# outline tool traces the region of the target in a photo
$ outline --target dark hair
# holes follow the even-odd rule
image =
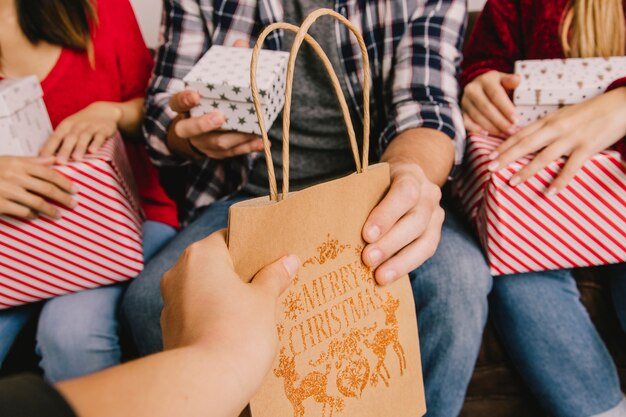
[[[97,23],[97,18],[93,1],[89,0],[16,0],[17,13],[21,29],[31,43],[36,44],[41,41],[80,51],[86,51],[91,54],[91,40],[90,31],[91,25]]]

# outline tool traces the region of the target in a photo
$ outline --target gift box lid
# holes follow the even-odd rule
[[[561,106],[579,103],[585,100],[602,94],[612,82],[626,75],[626,57],[612,57],[608,58],[582,58],[517,61],[515,65],[515,73],[521,76],[520,86],[515,90],[514,99],[515,105],[556,105]]]
[[[0,117],[6,117],[16,112],[31,103],[41,98],[43,94],[38,78],[34,75],[21,78],[13,79],[8,79],[0,81]]]
[[[250,82],[250,65],[252,54],[252,49],[213,45],[187,75],[184,79],[187,86],[198,91],[202,97],[207,98],[241,102],[252,102]],[[257,74],[257,82],[262,101],[267,100],[270,95],[280,94],[284,89],[284,82],[289,53],[281,51],[261,50],[258,63]]]

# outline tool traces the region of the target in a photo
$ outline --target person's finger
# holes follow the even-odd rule
[[[509,180],[509,185],[514,187],[532,177],[541,170],[564,155],[567,150],[567,145],[563,143],[557,142],[547,147],[533,158],[530,162]]]
[[[200,104],[200,96],[198,92],[189,90],[186,90],[175,94],[171,97],[169,101],[169,105],[172,110],[177,113],[187,113],[193,108]]]
[[[61,190],[60,188],[50,182],[44,181],[32,176],[20,176],[15,180],[16,184],[29,191],[59,203],[69,208],[75,208],[77,204],[70,194]]]
[[[480,109],[480,113],[488,120],[490,124],[494,126],[498,131],[506,133],[509,135],[515,134],[514,129],[515,127],[509,119],[503,114],[500,111],[492,102],[485,91],[479,94],[475,94],[469,98],[476,109]],[[474,117],[474,115],[470,113],[470,116]],[[493,89],[494,87],[487,87]],[[499,86],[495,87],[499,88]]]
[[[7,215],[12,216],[23,219],[28,219],[32,220],[38,217],[34,211],[27,207],[9,200],[0,201],[0,213],[3,215]]]
[[[488,170],[495,171],[507,166],[500,160],[501,155],[505,154],[511,149],[518,146],[524,140],[531,135],[541,130],[544,125],[542,121],[539,121],[527,126],[508,138],[497,147],[489,156],[492,161],[488,166]]]
[[[71,132],[65,136],[61,145],[57,152],[57,162],[62,165],[67,164],[70,158],[70,156],[75,147],[79,137],[77,133]]]
[[[257,273],[251,282],[253,286],[258,287],[277,299],[287,288],[295,276],[301,264],[297,256],[291,255],[286,256],[271,264],[266,266]]]
[[[553,130],[549,128],[543,128],[530,135],[519,140],[518,143],[502,153],[498,158],[487,167],[491,169],[493,163],[497,164],[502,168],[506,167],[520,159],[539,151],[557,139]]]
[[[9,186],[5,186],[4,189],[6,197],[10,200],[21,205],[23,205],[34,211],[45,215],[52,218],[59,218],[60,214],[59,210],[53,205],[49,203],[43,198],[35,194],[29,192],[23,188],[17,185],[13,185]]]
[[[34,164],[27,167],[27,173],[33,176],[45,181],[53,184],[62,190],[66,192],[71,194],[75,194],[78,192],[78,188],[72,182],[72,181],[57,171],[47,166]]]
[[[28,162],[32,162],[31,163],[40,165],[47,166],[54,164],[55,160],[55,156],[48,156],[46,157],[34,157],[26,158]]]
[[[505,90],[509,91],[513,91],[514,90],[519,86],[521,79],[519,75],[517,74],[503,74],[500,81]]]
[[[555,180],[553,181],[548,190],[548,194],[555,194],[563,190],[568,185],[585,163],[592,155],[588,150],[580,148],[571,153],[571,154]]]
[[[485,135],[488,135],[488,132],[485,130],[479,125],[470,117],[468,113],[464,112],[463,115],[465,129],[470,133]]]
[[[82,132],[78,135],[78,139],[74,149],[72,153],[72,158],[78,161],[82,160],[86,152],[94,137],[95,128],[87,128]]]
[[[475,102],[471,99],[469,99],[471,104],[466,107],[466,111],[471,118],[485,131],[492,135],[496,136],[500,136],[503,132],[500,131],[476,106]]]
[[[440,241],[442,224],[445,218],[445,213],[443,209],[438,207],[435,211],[425,232],[421,237],[403,249],[376,269],[375,274],[376,281],[381,285],[386,285],[394,282],[399,278],[405,275],[419,267],[435,253]]]
[[[363,237],[366,242],[370,243],[374,243],[384,235],[408,212],[417,205],[419,199],[424,197],[421,194],[423,186],[409,175],[405,175],[393,181],[387,194],[383,199],[371,212],[363,228]]]
[[[499,112],[501,114],[506,118],[508,123],[515,125],[518,123],[518,118],[515,107],[504,88],[500,85],[495,84],[491,84],[485,87],[485,93],[488,98],[493,104]],[[514,130],[510,130],[506,132],[514,135]]]
[[[220,131],[194,137],[192,141],[194,145],[200,148],[207,148],[219,151],[226,151],[246,143],[263,140],[261,138],[253,134],[243,133],[231,131]]]
[[[93,153],[97,152],[108,138],[109,137],[105,132],[101,131],[100,131],[96,133],[95,134],[91,143],[89,146],[88,151],[89,153]]]
[[[242,48],[248,48],[250,47],[248,42],[246,40],[242,39],[238,39],[234,42],[233,46],[235,47]]]
[[[67,132],[66,133],[66,128],[58,127],[51,135],[47,140],[39,151],[39,155],[42,157],[47,157],[55,155],[60,145],[62,140]]]
[[[174,131],[177,136],[181,138],[189,138],[219,129],[225,121],[224,116],[219,112],[211,112],[201,116],[188,118],[180,120],[174,125]]]
[[[218,159],[229,158],[261,151],[264,149],[263,143],[262,139],[256,139],[256,138],[227,150],[220,154],[215,156]]]
[[[422,204],[419,208],[412,210],[403,217],[392,227],[390,231],[374,243],[369,244],[364,250],[363,255],[364,264],[374,268],[378,266],[388,259],[403,248],[411,243],[422,235],[429,223],[432,212],[434,207],[430,204]]]

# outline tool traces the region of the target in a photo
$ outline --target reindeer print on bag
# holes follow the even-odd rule
[[[394,375],[403,376],[407,365],[404,349],[400,341],[398,320],[396,316],[401,301],[388,292],[383,296],[375,283],[372,270],[361,262],[362,246],[354,247],[348,244],[343,244],[330,236],[317,247],[317,254],[305,260],[300,275],[311,272],[318,278],[304,282],[295,277],[295,285],[281,299],[281,322],[277,327],[281,347],[277,365],[273,371],[275,377],[283,379],[284,393],[293,408],[294,417],[303,417],[307,415],[330,417],[343,411],[347,402],[359,400],[368,389],[376,388],[380,379],[386,388],[391,386]],[[393,351],[398,358],[397,366],[388,362],[388,353]],[[325,346],[320,353],[307,361],[303,359],[313,350],[318,350]],[[326,268],[331,262],[335,265],[331,271]]]

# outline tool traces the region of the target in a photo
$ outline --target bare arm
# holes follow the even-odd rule
[[[391,142],[382,156],[381,160],[390,163],[393,172],[394,165],[410,163],[418,165],[430,181],[440,186],[444,185],[454,165],[455,152],[454,144],[447,135],[437,130],[425,128],[414,128],[404,132]]]
[[[173,268],[164,275],[161,285],[164,302],[164,308],[161,319],[165,352],[124,364],[96,374],[58,384],[57,388],[71,405],[79,417],[169,417],[174,416],[197,417],[230,417],[238,415],[250,399],[269,370],[276,353],[277,341],[275,314],[278,297],[290,283],[299,266],[299,260],[293,256],[284,257],[262,269],[249,284],[243,282],[234,270],[225,241],[225,231],[220,231],[188,247]]]

